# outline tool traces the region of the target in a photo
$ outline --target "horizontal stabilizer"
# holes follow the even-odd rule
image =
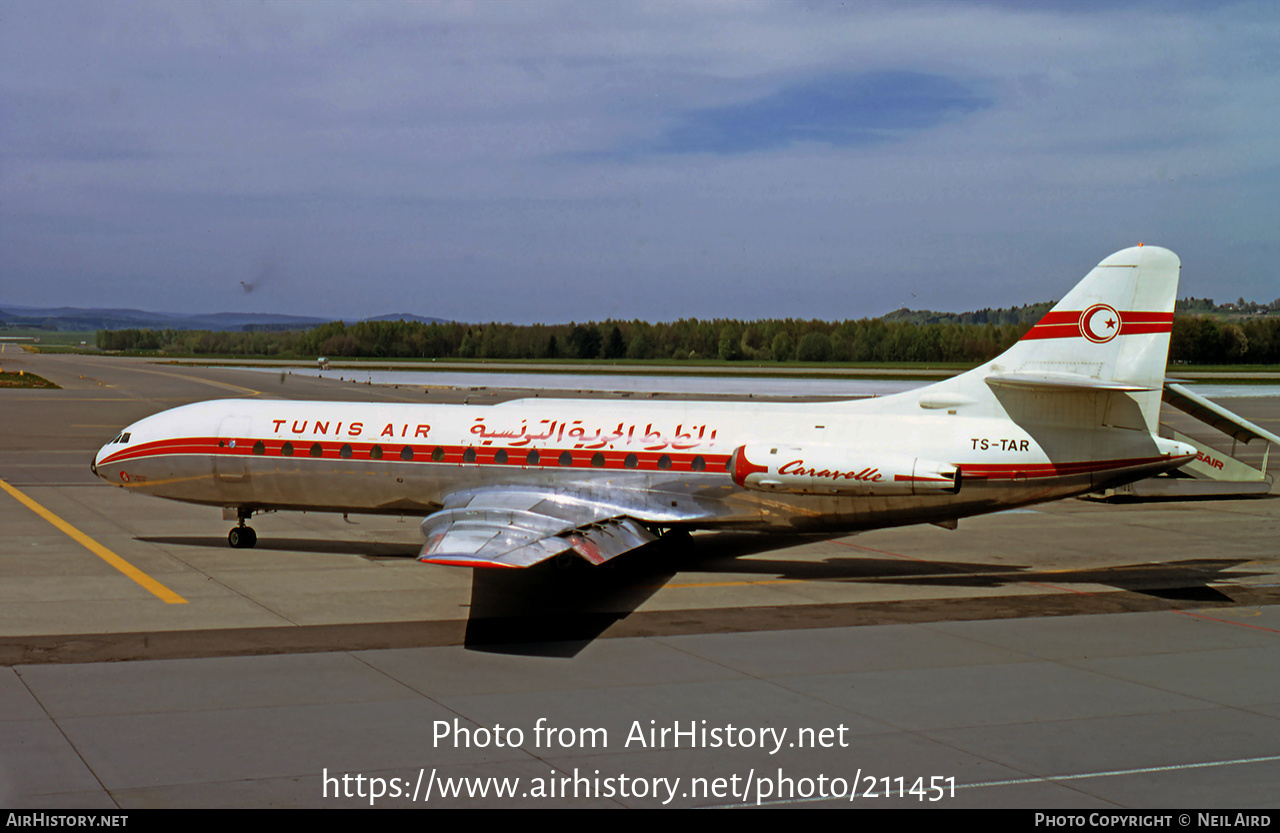
[[[1132,392],[1151,391],[1155,388],[1114,380],[1108,380],[1076,374],[1045,372],[1034,373],[1024,372],[992,373],[985,377],[986,384],[993,387],[1009,387],[1040,390],[1070,392],[1088,392],[1099,391]]]

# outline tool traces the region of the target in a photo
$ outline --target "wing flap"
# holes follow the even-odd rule
[[[617,509],[581,498],[533,490],[498,490],[473,492],[452,496],[445,503],[446,508],[425,518],[421,527],[427,540],[418,558],[423,562],[459,566],[505,568],[526,568],[570,550],[589,562],[598,565],[656,539],[655,535],[635,520],[620,515]]]
[[[658,537],[630,518],[618,518],[569,533],[564,538],[579,555],[593,564],[598,565],[654,540]]]

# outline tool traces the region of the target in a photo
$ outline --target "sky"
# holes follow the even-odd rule
[[[463,321],[558,322],[640,318],[860,318],[904,307],[959,311],[1056,299],[1110,252],[1141,242],[1169,247],[1183,259],[1181,295],[1269,301],[1280,295],[1280,5],[1273,3],[1086,2],[810,3],[785,2],[89,3],[0,0],[0,305],[140,308],[168,312],[268,312],[350,319],[401,312]]]

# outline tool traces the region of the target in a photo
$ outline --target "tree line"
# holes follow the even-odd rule
[[[398,321],[333,322],[303,331],[271,332],[236,332],[130,329],[97,331],[97,346],[105,351],[199,355],[311,358],[320,356],[401,359],[489,359],[686,360],[715,359],[731,361],[980,363],[995,357],[1020,338],[1033,323],[922,323],[871,318],[838,322],[779,319],[759,321],[683,319],[675,322],[610,321],[553,325],[426,323]],[[1170,361],[1199,364],[1280,364],[1280,314],[1241,321],[1229,321],[1203,316],[1177,316],[1173,321]]]

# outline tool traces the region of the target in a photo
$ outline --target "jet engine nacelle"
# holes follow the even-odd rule
[[[729,467],[734,483],[751,490],[795,494],[826,494],[866,496],[956,493],[960,486],[960,472],[956,466],[907,456],[873,453],[833,446],[776,446],[754,444],[737,447],[731,458]]]

